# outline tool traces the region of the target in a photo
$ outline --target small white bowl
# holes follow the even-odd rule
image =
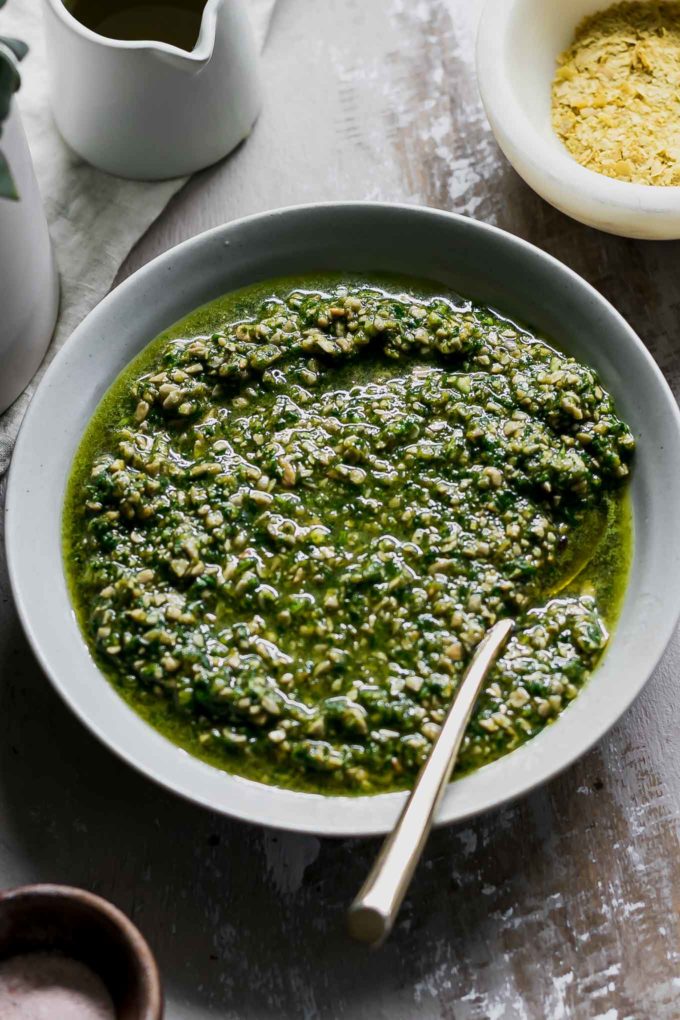
[[[558,56],[570,45],[577,24],[586,16],[611,5],[612,0],[487,0],[480,21],[477,43],[477,75],[482,100],[498,144],[519,175],[546,201],[580,222],[617,235],[645,239],[667,240],[680,238],[680,187],[649,186],[619,181],[583,167],[573,159],[551,127],[551,88]]]

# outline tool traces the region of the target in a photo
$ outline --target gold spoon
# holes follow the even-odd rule
[[[363,942],[379,945],[391,930],[432,826],[433,820],[449,780],[471,714],[487,674],[507,641],[513,628],[513,620],[506,619],[498,622],[490,629],[478,647],[455,695],[429,757],[422,767],[394,830],[387,838],[365,882],[348,911],[348,925],[351,936]]]
[[[348,911],[348,926],[351,935],[358,940],[378,946],[390,932],[420,857],[454,766],[467,725],[487,674],[507,641],[513,628],[513,621],[505,618],[492,627],[478,647],[455,695],[437,739],[427,760],[421,768],[409,797],[392,833],[388,836],[364,884]],[[606,528],[606,521],[600,521],[596,540],[567,565],[567,571],[547,593],[552,598],[575,581],[584,571],[594,557]]]

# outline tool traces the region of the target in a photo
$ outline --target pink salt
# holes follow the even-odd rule
[[[37,952],[11,957],[0,962],[0,1020],[86,1020],[115,1020],[116,1014],[110,995],[101,979],[83,963],[55,952]]]

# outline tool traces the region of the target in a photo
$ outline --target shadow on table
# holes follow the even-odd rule
[[[514,951],[534,957],[526,936],[556,921],[544,899],[569,881],[564,851],[580,834],[567,793],[575,781],[565,777],[517,805],[462,827],[434,833],[392,940],[376,954],[351,944],[344,932],[344,912],[377,850],[378,840],[325,841],[259,829],[219,817],[182,802],[144,779],[98,744],[66,709],[36,665],[14,616],[10,617],[0,648],[0,809],[3,821],[0,842],[0,867],[12,882],[50,880],[84,886],[108,897],[130,914],[146,935],[159,958],[174,1017],[212,1015],[242,1017],[287,1016],[412,1017],[415,999],[426,1005],[437,994],[436,1016],[445,1002],[481,985],[493,986],[497,955]],[[517,903],[521,903],[525,926],[518,931]],[[591,755],[589,772],[598,768],[598,755]],[[550,852],[557,839],[563,844],[558,855]]]

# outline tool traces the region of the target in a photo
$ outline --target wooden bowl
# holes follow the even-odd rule
[[[128,918],[108,901],[81,889],[53,884],[36,884],[0,892],[0,959],[36,951],[58,951],[87,965],[104,983],[114,1004],[117,1020],[161,1020],[163,1013],[163,996],[156,962],[144,938]]]

